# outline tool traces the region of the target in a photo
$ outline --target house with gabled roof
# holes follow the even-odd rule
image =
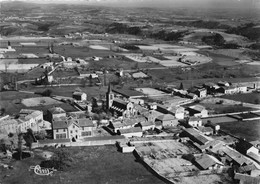
[[[208,110],[206,110],[206,108],[204,106],[200,105],[194,105],[189,107],[188,108],[189,114],[190,116],[201,117],[208,117]]]
[[[177,126],[179,124],[178,119],[177,119],[171,114],[165,114],[158,116],[156,119],[156,121],[160,121],[162,122],[162,126],[164,127],[171,126]]]
[[[23,109],[19,112],[18,123],[18,130],[22,132],[25,132],[28,131],[26,130],[35,126],[43,121],[43,112],[38,110],[27,109]]]
[[[52,122],[53,122],[53,119],[62,117],[66,117],[66,113],[65,110],[64,110],[60,107],[53,107],[47,110],[47,114],[46,117],[47,121]]]
[[[251,152],[255,154],[258,154],[259,152],[259,150],[251,144],[251,143],[244,140],[240,140],[236,145],[236,149],[241,153],[245,155],[249,154]]]
[[[86,101],[87,99],[87,94],[83,92],[75,91],[72,96],[74,100],[75,99],[77,101]]]
[[[94,126],[93,121],[87,118],[77,119],[70,117],[69,117],[65,119],[63,118],[59,119],[57,118],[53,121],[52,125],[53,133],[53,139],[68,139],[75,140],[80,139],[86,137],[92,137],[93,135]]]
[[[131,127],[133,128],[123,129],[118,130],[118,134],[122,135],[128,138],[133,137],[141,137],[143,134],[142,129],[139,127]]]
[[[203,154],[203,155],[195,160],[195,161],[199,168],[205,170],[209,170],[214,169],[221,168],[225,165],[223,163],[218,160],[218,159],[211,155],[207,154]]]

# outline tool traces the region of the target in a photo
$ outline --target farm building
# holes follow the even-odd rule
[[[241,153],[246,155],[251,152],[255,154],[258,154],[259,152],[259,150],[250,143],[246,141],[242,140],[240,140],[236,145],[236,149]]]
[[[197,130],[193,128],[186,128],[185,130],[184,128],[183,134],[188,137],[193,141],[196,143],[198,143],[200,145],[205,145],[209,142],[213,140],[212,139],[204,135]]]
[[[80,101],[86,101],[87,99],[87,94],[83,92],[74,92],[72,96],[75,100]]]
[[[47,115],[46,117],[47,121],[52,122],[53,122],[54,119],[58,118],[58,119],[62,117],[66,117],[66,113],[62,108],[58,107],[54,107],[47,110]]]
[[[173,115],[169,114],[163,114],[165,115],[161,115],[156,118],[156,121],[158,121],[162,122],[162,126],[164,127],[171,126],[177,126],[179,124],[178,119],[176,119]]]
[[[200,126],[198,127],[197,127],[199,131],[203,133],[205,135],[212,135],[214,131],[211,127],[208,127]]]
[[[121,95],[123,97],[128,98],[126,99],[140,98],[144,97],[144,94],[138,91],[127,89],[124,88],[120,89],[112,89],[112,93],[113,92],[117,95]]]
[[[189,114],[190,116],[201,117],[208,117],[208,110],[206,110],[206,108],[201,105],[195,105],[188,107]]]
[[[134,128],[124,129],[118,130],[118,132],[119,134],[124,136],[128,138],[131,137],[142,137],[143,133],[142,134],[142,129],[139,127],[132,127]]]
[[[190,117],[188,121],[188,124],[193,127],[198,127],[202,126],[202,120],[198,117]]]
[[[5,131],[7,134],[10,133],[16,133],[17,131],[18,125],[18,121],[16,119],[10,118],[6,118],[8,119],[4,119],[0,121],[0,132],[1,132]]]
[[[221,168],[225,165],[216,158],[211,155],[205,154],[204,153],[201,157],[196,159],[195,161],[199,167],[200,168],[204,170],[209,170],[214,169]]]
[[[28,129],[33,127],[39,123],[41,123],[43,120],[43,113],[42,111],[27,109],[23,109],[19,112],[19,116],[18,120],[19,124],[18,125],[18,129],[22,132],[26,132],[27,130]]]
[[[155,127],[155,123],[150,121],[144,121],[146,122],[141,122],[139,123],[141,128],[142,128],[142,131],[151,130],[153,130]]]

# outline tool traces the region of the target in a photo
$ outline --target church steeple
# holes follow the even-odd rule
[[[108,89],[106,95],[106,99],[107,109],[111,109],[110,108],[112,105],[114,98],[114,93],[112,91],[111,85],[109,82]]]

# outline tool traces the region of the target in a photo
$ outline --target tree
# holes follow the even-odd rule
[[[5,108],[1,108],[0,111],[0,116],[3,116],[5,114],[6,110]]]
[[[184,89],[183,84],[184,83],[181,83],[179,89],[179,90],[183,90]]]
[[[52,90],[51,89],[47,89],[40,94],[43,96],[51,96],[52,92]]]
[[[22,147],[23,137],[23,133],[19,133],[18,136],[18,148],[19,160],[22,160]]]
[[[93,85],[93,78],[91,74],[89,77],[89,86],[92,87]]]

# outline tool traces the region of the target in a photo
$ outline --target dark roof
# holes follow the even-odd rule
[[[242,140],[240,140],[236,145],[236,149],[240,152],[244,154],[246,154],[247,150],[251,148],[252,147],[254,146],[249,142]]]
[[[112,91],[121,95],[128,98],[133,97],[140,97],[144,96],[144,94],[138,91],[126,89],[121,88],[123,89],[112,89]]]
[[[173,115],[169,114],[164,114],[166,115],[161,115],[156,118],[157,119],[163,121],[172,120],[176,119]]]
[[[224,165],[224,164],[214,157],[211,155],[206,154],[202,155],[202,157],[198,159],[196,159],[196,161],[199,165],[199,166],[205,170],[212,166],[216,164],[223,165]]]
[[[68,128],[69,124],[68,125],[66,120],[64,121],[54,121],[53,124],[53,129],[63,129]]]
[[[201,126],[199,128],[198,126],[198,130],[204,133],[207,132],[213,132],[213,129],[211,127],[207,127]]]
[[[83,119],[78,119],[76,120],[78,123],[80,127],[94,127],[93,121],[88,118],[81,118]]]
[[[238,172],[243,173],[248,172],[254,170],[258,169],[257,168],[254,164],[249,164],[251,165],[242,166],[238,168]]]

